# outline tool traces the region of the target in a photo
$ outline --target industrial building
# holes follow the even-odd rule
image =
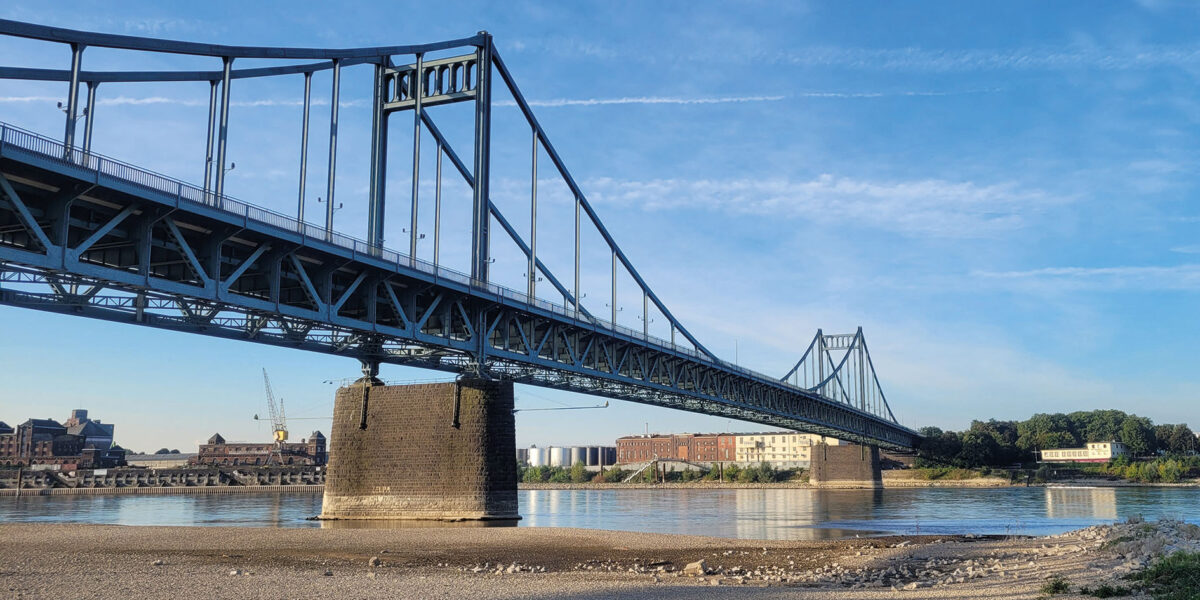
[[[198,453],[187,462],[191,465],[234,466],[293,465],[323,465],[327,463],[326,437],[319,431],[314,431],[308,439],[303,439],[298,443],[269,443],[227,442],[218,432],[208,439],[207,444],[200,444]]]
[[[625,436],[616,441],[618,463],[623,464],[659,460],[673,460],[704,463],[725,462],[756,464],[764,462],[787,467],[807,467],[811,461],[811,448],[817,444],[840,445],[840,440],[817,435],[792,432],[767,432],[763,433],[722,433],[652,434]]]
[[[516,450],[518,464],[532,466],[569,467],[581,463],[588,467],[606,467],[617,463],[617,448],[609,446],[580,446],[558,447],[553,446],[539,447],[535,445],[528,448],[520,448]]]
[[[124,465],[126,451],[113,443],[115,425],[89,419],[87,410],[77,408],[65,422],[60,423],[52,419],[30,419],[13,428],[0,421],[0,465],[11,466],[51,467],[66,471],[80,469],[116,467]]]

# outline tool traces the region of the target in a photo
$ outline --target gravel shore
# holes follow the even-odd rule
[[[1097,584],[1136,567],[1129,560],[1103,548],[1111,533],[1101,527],[1047,538],[1000,539],[916,536],[805,542],[764,541],[556,528],[509,528],[289,529],[208,527],[135,527],[64,524],[0,524],[0,595],[16,598],[178,598],[373,598],[566,598],[579,600],[609,598],[804,598],[833,599],[920,598],[1037,598],[1048,576],[1059,575],[1077,586]]]

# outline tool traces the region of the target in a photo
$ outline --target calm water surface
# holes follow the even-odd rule
[[[1181,488],[1040,488],[848,490],[768,489],[680,490],[540,490],[520,492],[521,527],[566,527],[705,535],[751,539],[808,539],[888,534],[1051,534],[1138,515],[1153,519],[1169,517],[1200,523],[1200,490]],[[172,496],[42,496],[0,499],[0,522],[72,522],[135,525],[165,525],[297,527],[330,526],[305,519],[320,512],[320,493]]]

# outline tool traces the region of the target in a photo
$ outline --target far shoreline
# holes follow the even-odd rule
[[[880,489],[910,489],[933,488],[985,489],[1024,487],[1065,488],[1200,488],[1200,481],[1194,480],[1177,483],[1147,483],[1091,479],[1062,480],[1043,483],[1014,483],[1002,478],[941,479],[937,480],[905,479],[884,476],[882,487],[859,485],[825,487],[799,481],[756,483],[706,481],[649,483],[518,483],[518,491],[650,490],[739,490],[794,489],[840,491],[858,491]],[[0,489],[0,498],[60,496],[163,495],[312,494],[323,493],[324,485],[266,485],[262,486],[209,486],[23,489]]]

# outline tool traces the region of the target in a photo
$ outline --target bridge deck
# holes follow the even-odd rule
[[[69,152],[58,142],[7,125],[0,132],[0,262],[0,303],[37,309],[447,371],[460,371],[481,359],[487,372],[523,383],[734,418],[892,448],[912,448],[917,433],[862,409],[609,322],[450,270],[226,197],[217,198],[197,187],[93,154]]]

